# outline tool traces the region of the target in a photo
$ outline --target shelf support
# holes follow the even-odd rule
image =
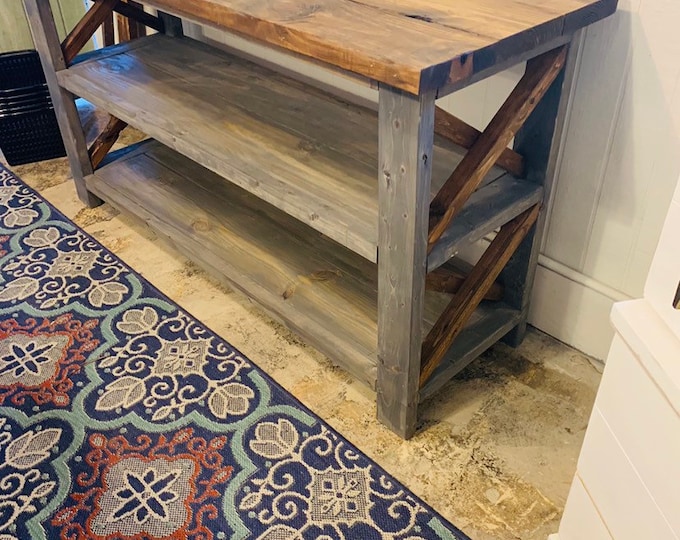
[[[80,200],[89,207],[95,207],[103,202],[87,190],[84,178],[94,173],[89,156],[84,134],[75,102],[74,96],[59,85],[56,72],[67,68],[53,15],[50,2],[39,0],[25,0],[24,3],[36,50],[39,54],[43,68],[69,161],[77,193]]]
[[[145,36],[147,27],[160,32],[164,32],[164,26],[161,19],[151,14],[144,11],[143,4],[129,0],[128,1],[120,0],[114,7],[114,11],[120,15],[119,22],[122,21],[127,27],[126,34],[127,40]],[[119,41],[125,41],[124,38]]]
[[[434,93],[415,96],[387,86],[379,86],[379,231],[378,256],[378,354],[377,407],[379,419],[402,438],[409,438],[415,432],[417,409],[419,398],[418,378],[420,359],[426,268],[428,217],[434,134]]]
[[[584,37],[584,31],[580,30],[572,36],[571,42],[567,44],[568,50],[565,66],[548,90],[544,97],[515,136],[514,148],[525,157],[526,167],[526,180],[543,186],[546,206],[550,205],[553,183],[556,176],[563,143],[567,116],[574,93],[577,65]],[[547,216],[544,211],[502,272],[501,279],[505,287],[504,302],[522,313],[519,322],[502,340],[512,346],[519,346],[526,332],[529,305]],[[532,61],[526,66],[528,70]]]
[[[540,205],[535,205],[505,225],[501,229],[482,256],[431,330],[422,345],[422,363],[420,373],[420,387],[424,386],[441,362],[452,343],[462,330],[522,241],[538,218]]]
[[[472,148],[482,134],[480,131],[440,107],[436,107],[435,118],[435,134],[444,138],[463,148],[468,149]],[[514,150],[509,148],[505,148],[500,155],[495,165],[509,172],[518,178],[524,177],[524,158]]]
[[[70,65],[73,60],[86,44],[92,37],[101,24],[102,25],[111,14],[115,6],[119,0],[103,0],[94,3],[64,40],[61,46],[63,53],[64,60],[66,65]]]
[[[445,266],[436,269],[428,274],[426,278],[426,289],[430,291],[439,292],[449,294],[456,294],[464,283],[466,278],[466,274]],[[484,297],[485,300],[497,301],[503,299],[504,290],[502,284],[494,282],[489,290]]]
[[[96,169],[108,153],[117,140],[121,131],[127,127],[127,123],[113,116],[109,116],[109,121],[103,130],[89,148],[88,152],[92,165],[93,169]]]
[[[507,146],[562,70],[566,59],[566,47],[563,46],[540,56],[529,62],[525,74],[488,126],[474,144],[432,201],[430,211],[430,229],[428,239],[428,253],[430,252],[483,179],[503,153]]]

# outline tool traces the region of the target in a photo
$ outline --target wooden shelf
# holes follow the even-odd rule
[[[368,261],[176,152],[155,141],[150,140],[109,155],[100,169],[86,179],[87,188],[123,211],[139,216],[155,231],[219,278],[225,280],[258,302],[273,315],[359,379],[375,388],[377,373],[377,267]],[[470,323],[451,350],[451,361],[459,370],[496,341],[498,331],[509,330],[520,313],[496,303],[480,307]],[[449,295],[427,292],[423,330],[427,333],[450,299]]]
[[[287,213],[371,261],[377,261],[378,219],[378,123],[375,111],[346,103],[324,92],[191,39],[156,35],[85,55],[71,67],[58,73],[59,83],[74,94],[84,98]],[[431,195],[435,195],[463,156],[462,151],[435,146]],[[483,185],[501,177],[505,172],[495,167],[485,178]]]

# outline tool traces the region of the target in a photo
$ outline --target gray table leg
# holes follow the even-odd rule
[[[544,206],[538,221],[519,247],[502,273],[501,278],[505,286],[505,303],[523,312],[520,323],[504,337],[504,341],[512,346],[519,346],[526,332],[527,320],[530,300],[545,224],[547,211],[563,141],[563,134],[570,102],[573,96],[576,64],[582,36],[580,31],[572,39],[565,67],[515,138],[514,148],[525,157],[527,179],[544,185]]]
[[[415,432],[417,417],[423,310],[425,286],[430,189],[434,122],[434,95],[413,96],[389,87],[380,86],[379,97],[379,233],[378,261],[379,279],[378,302],[378,368],[377,397],[378,419],[405,439]]]
[[[102,201],[86,189],[85,177],[93,173],[92,165],[88,153],[86,141],[73,95],[59,86],[55,72],[66,68],[61,46],[49,1],[39,0],[24,0],[25,7],[35,46],[40,56],[46,79],[70,164],[78,197],[86,205],[90,207],[98,206]]]

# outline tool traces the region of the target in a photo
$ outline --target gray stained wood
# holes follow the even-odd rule
[[[613,13],[618,0],[544,0],[529,2],[522,0],[319,0],[312,2],[293,0],[262,1],[244,0],[146,0],[148,4],[161,10],[272,45],[415,94],[463,81],[511,57],[573,32]]]
[[[375,389],[377,377],[377,322],[378,270],[376,265],[340,246],[326,237],[168,148],[154,141],[147,141],[133,147],[110,153],[96,172],[86,178],[88,188],[121,210],[139,217],[156,232],[209,271],[255,300],[270,313],[357,378]],[[422,335],[429,331],[450,300],[450,295],[427,291],[424,302]],[[471,320],[471,332],[482,314],[481,310]],[[458,339],[465,340],[466,328]]]
[[[58,73],[60,83],[65,87],[286,212],[372,261],[377,261],[378,225],[378,119],[375,111],[349,104],[314,88],[187,38],[177,39],[156,35],[118,46],[112,51],[89,54],[68,70]],[[437,146],[434,152],[431,197],[435,195],[446,179],[463,157],[462,150]],[[504,171],[494,166],[482,183],[487,183],[503,175]]]
[[[565,66],[544,97],[519,131],[515,139],[515,148],[526,156],[527,168],[527,181],[543,185],[545,193],[545,200],[550,200],[550,195],[556,174],[566,120],[575,84],[577,59],[582,36],[576,36],[570,45]],[[513,346],[518,346],[525,335],[530,301],[546,219],[546,212],[541,212],[536,224],[523,241],[501,274],[501,280],[507,285],[504,300],[512,307],[520,310],[522,315],[516,327],[503,338],[505,342]]]
[[[428,271],[432,271],[437,268],[456,255],[461,249],[480,240],[527,209],[543,200],[543,189],[541,185],[517,179],[507,174],[497,180],[481,188],[472,194],[458,216],[453,220],[451,225],[437,243],[428,257]]]
[[[537,220],[541,205],[535,205],[502,227],[497,235],[467,277],[461,288],[454,297],[432,329],[422,342],[422,361],[420,367],[420,383],[423,387],[430,377],[441,363],[449,349],[483,299],[486,293],[496,280],[516,249]]]
[[[439,239],[450,226],[455,216],[461,211],[470,195],[475,191],[485,176],[546,92],[563,68],[566,57],[566,47],[561,47],[538,57],[527,64],[526,72],[487,127],[433,200],[430,210],[431,223],[428,242],[430,251]]]
[[[521,312],[501,302],[488,303],[484,301],[477,309],[474,316],[446,353],[443,360],[420,391],[420,398],[421,402],[432,396],[473,361],[509,332],[521,320]]]
[[[399,90],[381,86],[379,90],[379,202],[378,319],[378,364],[377,409],[378,419],[403,438],[410,438],[416,430],[419,387],[420,356],[427,262],[427,241],[435,113],[434,92],[417,97]]]
[[[92,173],[92,168],[84,135],[73,95],[59,85],[56,72],[66,69],[66,64],[59,39],[50,3],[39,0],[25,0],[24,5],[32,34],[35,48],[39,54],[51,96],[55,113],[57,118],[73,177],[78,197],[86,205],[92,207],[101,204],[101,200],[89,193],[86,187],[84,177]]]

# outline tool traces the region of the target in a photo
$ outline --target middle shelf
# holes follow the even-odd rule
[[[378,225],[378,123],[375,111],[345,102],[325,92],[192,39],[155,35],[83,55],[73,66],[58,73],[59,83],[70,92],[87,100],[313,228],[370,261],[377,261]],[[517,180],[494,167],[447,234],[442,245],[431,254],[430,270],[444,263],[455,251],[456,241],[473,242],[541,199],[541,187]],[[465,154],[452,145],[434,147],[432,197],[438,190]],[[490,183],[504,176],[504,182]]]

